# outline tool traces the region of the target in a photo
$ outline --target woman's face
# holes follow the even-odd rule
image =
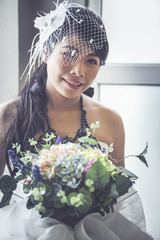
[[[99,57],[89,50],[87,55],[83,56],[81,54],[81,47],[79,42],[74,40],[74,44],[70,43],[70,44],[67,43],[67,39],[58,44],[54,49],[53,53],[48,57],[47,62],[47,72],[48,76],[47,80],[46,89],[50,92],[58,91],[62,95],[67,98],[73,98],[79,96],[83,92],[91,85],[95,78],[98,72],[100,64],[100,60]]]

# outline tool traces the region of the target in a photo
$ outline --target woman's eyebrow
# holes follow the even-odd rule
[[[86,56],[88,57],[93,56],[97,57],[99,56],[95,53],[90,53]]]
[[[79,53],[79,49],[75,47],[70,45],[65,45],[67,46],[63,46],[63,48],[67,48],[71,50],[77,50],[75,51]]]

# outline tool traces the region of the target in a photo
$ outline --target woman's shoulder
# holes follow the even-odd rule
[[[0,116],[4,115],[8,113],[8,114],[12,112],[16,111],[17,107],[17,104],[19,100],[19,98],[18,98],[5,102],[1,103],[0,106]]]
[[[1,154],[0,159],[0,176],[2,175],[5,167],[6,162],[6,158],[4,150],[4,146],[5,138],[9,128],[13,122],[16,115],[17,109],[16,105],[18,100],[18,99],[14,100],[13,100],[6,102],[0,104],[0,150]]]
[[[124,148],[125,134],[123,122],[121,117],[120,114],[113,110],[94,100],[94,99],[86,98],[85,96],[84,101],[84,107],[86,107],[87,111],[87,120],[89,124],[94,123],[99,120],[100,128],[96,129],[94,137],[95,136],[96,137],[98,141],[105,143],[109,145],[113,143],[114,145],[114,151],[112,155],[113,159],[123,159],[124,155]],[[123,161],[121,164],[123,165]]]
[[[7,126],[10,125],[10,124],[13,120],[14,119],[17,112],[17,104],[19,100],[19,98],[16,98],[16,99],[5,102],[0,104],[0,122],[1,126],[3,125]]]
[[[95,100],[88,97],[85,97],[84,100],[85,107],[87,108],[87,112],[90,117],[91,117],[94,121],[96,117],[100,122],[100,119],[103,123],[103,121],[107,122],[107,123],[112,125],[122,124],[122,119],[119,113],[114,110],[111,109],[107,107]]]

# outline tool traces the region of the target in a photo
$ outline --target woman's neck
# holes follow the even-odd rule
[[[47,106],[48,110],[61,111],[71,111],[79,109],[80,103],[80,96],[78,96],[74,98],[67,98],[62,95],[59,93],[55,91],[53,92],[51,92],[47,90]]]

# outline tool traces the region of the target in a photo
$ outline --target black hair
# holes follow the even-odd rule
[[[46,63],[42,63],[37,69],[31,78],[26,84],[20,95],[20,98],[17,105],[17,113],[14,122],[11,126],[6,136],[6,154],[7,164],[11,175],[15,175],[16,170],[15,166],[12,170],[7,154],[8,150],[12,148],[12,143],[17,143],[21,145],[22,151],[30,150],[31,147],[28,141],[29,138],[34,138],[37,133],[44,132],[47,126],[48,116],[46,104],[46,91],[47,71],[47,67]],[[105,30],[101,32],[105,40],[102,44],[101,48],[95,51],[100,60],[102,66],[104,64],[108,54],[108,43]],[[88,13],[92,16],[91,22],[96,17],[96,25],[98,20],[99,25],[103,25],[102,20],[91,11],[85,8],[81,8],[81,14],[79,14],[76,7],[70,9],[70,13],[75,16],[81,18],[83,15],[85,20],[85,14]],[[79,30],[79,34],[83,31],[82,40],[88,41],[96,36],[92,35],[94,31],[86,31],[86,21],[83,21],[82,24],[78,24]],[[64,35],[62,33],[63,29],[62,28],[60,33],[58,29],[54,33],[45,44],[46,47],[49,48],[49,51],[52,52],[52,46],[53,40],[56,45],[57,37],[60,41]],[[66,28],[66,24],[68,24],[68,19],[70,16],[70,25],[76,24],[72,17],[68,13],[68,15],[63,25],[64,30]],[[93,94],[93,89],[91,88],[87,89],[84,93],[90,96],[94,95]]]
[[[34,138],[36,134],[41,131],[45,131],[46,122],[47,116],[46,99],[46,95],[45,88],[46,90],[47,73],[47,69],[46,63],[42,63],[38,69],[35,72],[31,78],[26,84],[20,95],[20,98],[17,105],[17,113],[14,122],[11,126],[6,136],[6,158],[8,167],[11,175],[14,175],[15,169],[12,170],[7,155],[8,150],[12,148],[12,143],[16,143],[21,144],[22,151],[30,150],[32,148],[28,142],[29,138]]]

